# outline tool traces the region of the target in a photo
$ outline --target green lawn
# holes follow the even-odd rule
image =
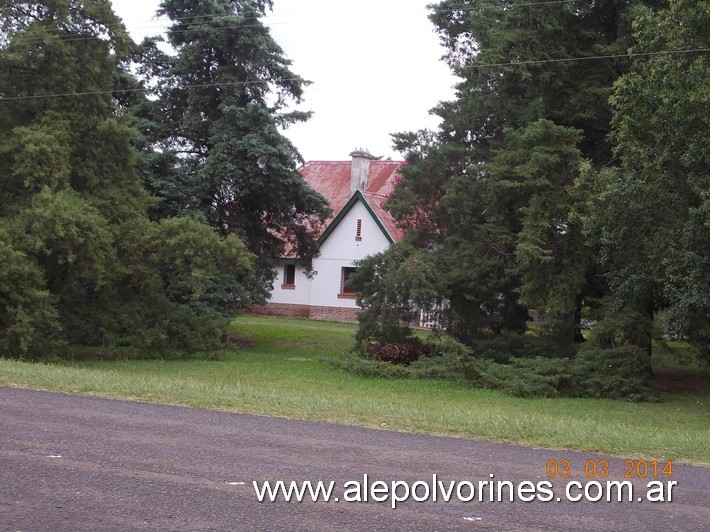
[[[322,420],[404,431],[451,435],[490,441],[511,442],[553,449],[597,451],[624,457],[639,457],[710,465],[710,394],[707,389],[663,395],[660,404],[590,399],[518,399],[494,391],[473,389],[461,384],[430,380],[396,380],[357,377],[331,367],[324,359],[340,356],[353,342],[354,325],[246,316],[238,318],[231,331],[252,345],[224,353],[223,360],[81,361],[57,364],[36,364],[0,359],[0,384],[112,397],[127,397],[141,400],[301,419]]]

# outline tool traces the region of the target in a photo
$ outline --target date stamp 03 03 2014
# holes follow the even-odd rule
[[[570,461],[565,459],[559,460],[547,460],[546,473],[549,478],[568,478],[605,479],[614,473],[610,469],[609,461],[602,459],[588,459],[580,470],[575,471]],[[645,479],[650,478],[657,479],[662,477],[673,478],[673,464],[671,460],[665,462],[629,459],[624,461],[623,468],[623,476],[620,472],[616,473],[626,479]]]
[[[672,502],[674,488],[679,482],[670,480],[673,476],[673,464],[671,460],[664,461],[637,459],[628,459],[623,462],[623,468],[618,471],[613,471],[609,461],[604,459],[590,459],[585,461],[584,466],[576,469],[569,460],[564,459],[558,460],[547,460],[546,467],[546,473],[549,478],[554,479],[558,478],[567,480],[566,490],[567,499],[575,502],[582,499],[593,501],[600,500],[603,496],[603,486],[597,479],[602,480],[610,478],[622,478],[624,481],[606,481],[607,489],[614,487],[618,489],[618,501],[623,499],[622,491],[624,487],[628,488],[628,500],[633,501],[633,488],[631,484],[632,480],[646,481],[646,497],[639,497],[637,501],[647,500],[653,502]],[[580,493],[578,496],[573,496],[570,488],[577,488]],[[571,479],[585,479],[585,483]],[[592,495],[596,487],[597,496]],[[607,501],[611,500],[607,492]]]

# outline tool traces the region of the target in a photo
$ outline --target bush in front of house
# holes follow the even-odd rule
[[[403,344],[370,342],[359,354],[351,354],[336,366],[362,376],[376,376],[388,378],[434,378],[456,380],[476,387],[494,389],[516,397],[578,397],[638,400],[652,400],[650,372],[650,359],[644,350],[631,346],[608,348],[585,346],[580,349],[574,358],[561,358],[557,356],[538,356],[540,346],[535,345],[528,356],[523,348],[517,348],[514,357],[493,356],[495,341],[468,346],[447,334],[435,334],[425,341]],[[499,345],[511,345],[511,338],[498,339]]]
[[[545,396],[584,397],[641,400],[652,400],[651,385],[650,358],[644,350],[631,346],[605,348],[583,346],[573,359],[553,358],[540,356],[528,357],[513,357],[505,364],[480,358],[472,350],[467,354],[459,347],[453,351],[454,356],[444,354],[444,358],[450,360],[448,366],[452,374],[458,375],[460,379],[482,387],[497,389],[514,396],[523,397]]]
[[[643,349],[633,346],[623,346],[615,348],[602,348],[590,346],[585,346],[579,351],[575,360],[574,371],[574,388],[571,395],[581,397],[623,398],[641,400],[652,399],[651,388],[651,362],[649,354]]]

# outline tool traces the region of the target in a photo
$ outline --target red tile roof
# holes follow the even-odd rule
[[[314,161],[306,163],[300,170],[307,184],[328,200],[333,213],[331,219],[327,221],[326,227],[343,208],[351,197],[350,189],[351,177],[351,161]],[[384,204],[394,189],[399,175],[398,170],[407,163],[403,161],[379,160],[371,160],[367,187],[363,194],[370,207],[395,242],[401,242],[403,238],[403,232],[396,224],[389,212],[384,209]]]

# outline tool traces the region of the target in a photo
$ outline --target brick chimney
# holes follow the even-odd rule
[[[358,190],[364,192],[367,188],[369,175],[370,161],[374,158],[368,151],[361,148],[349,153],[352,158],[351,169],[351,179],[350,192],[351,196]]]

